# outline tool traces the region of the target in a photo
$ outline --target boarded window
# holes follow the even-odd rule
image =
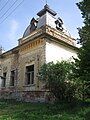
[[[33,84],[34,82],[34,65],[30,65],[32,66],[26,66],[26,85]]]

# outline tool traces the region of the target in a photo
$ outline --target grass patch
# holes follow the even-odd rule
[[[73,104],[67,103],[69,104],[65,103],[61,103],[49,104],[42,103],[44,104],[38,103],[31,103],[17,102],[13,100],[0,100],[0,120],[90,120],[90,102],[85,102],[87,103],[78,102]]]

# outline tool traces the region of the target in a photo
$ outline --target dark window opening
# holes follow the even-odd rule
[[[10,86],[14,86],[15,80],[15,70],[11,71],[11,77],[10,82]]]
[[[26,66],[26,85],[33,84],[34,82],[34,65],[30,65],[32,66]]]
[[[5,73],[7,72],[3,73],[2,85],[2,87],[5,87],[6,83],[6,77],[7,73]]]

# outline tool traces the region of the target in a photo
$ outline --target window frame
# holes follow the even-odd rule
[[[25,85],[29,86],[27,85],[33,85],[34,83],[34,64],[30,65],[27,65],[25,69]],[[30,68],[31,67],[33,68]],[[33,70],[30,70],[31,69]]]
[[[1,87],[6,87],[6,80],[7,72],[5,72],[4,71],[3,76]]]
[[[13,70],[11,71],[10,80],[10,87],[15,86],[15,70]]]

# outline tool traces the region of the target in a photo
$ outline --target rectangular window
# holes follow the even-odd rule
[[[11,71],[11,77],[10,82],[10,86],[14,86],[15,80],[15,70]]]
[[[5,87],[6,83],[6,77],[7,73],[5,73],[7,72],[3,73],[2,85],[2,87]]]
[[[26,85],[33,84],[34,82],[34,65],[30,65],[32,66],[26,66]]]

